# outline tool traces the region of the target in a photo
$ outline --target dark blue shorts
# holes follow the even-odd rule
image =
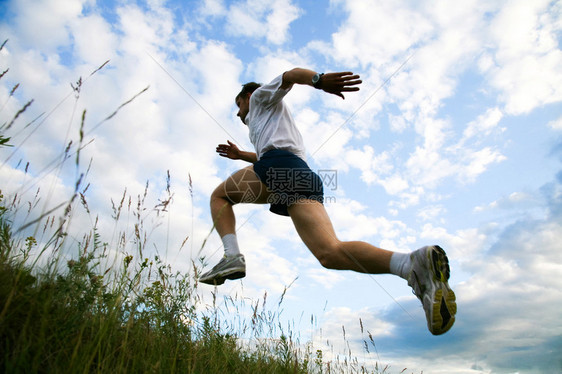
[[[303,199],[315,200],[323,204],[323,186],[321,178],[311,170],[307,163],[299,157],[288,151],[275,149],[267,152],[254,164],[254,171],[262,182],[273,192],[268,201],[270,204],[270,211],[276,214],[285,216],[289,216],[287,208],[294,203]]]

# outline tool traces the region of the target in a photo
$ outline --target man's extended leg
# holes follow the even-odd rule
[[[269,193],[265,186],[256,175],[253,170],[253,166],[249,166],[234,173],[217,187],[211,196],[211,213],[215,227],[225,247],[225,255],[217,265],[211,270],[201,276],[199,280],[203,283],[218,285],[222,284],[227,279],[238,279],[245,276],[245,260],[243,255],[239,253],[237,240],[235,230],[235,217],[233,209],[233,205],[239,203],[266,203]]]
[[[398,275],[407,280],[422,303],[426,316],[428,328],[435,335],[443,334],[451,328],[455,321],[456,301],[454,293],[448,285],[449,273],[449,266],[446,254],[439,246],[424,247],[408,255],[396,253],[376,247],[364,242],[354,241],[343,242],[337,239],[331,222],[323,205],[317,201],[309,200],[302,200],[288,208],[289,212],[299,236],[324,267],[341,270],[351,270],[366,273],[378,274],[391,272],[391,261],[395,256],[407,260],[405,268],[393,266],[392,273]]]
[[[317,201],[309,200],[303,200],[290,206],[288,210],[299,235],[305,244],[325,268],[340,270],[351,270],[364,273],[380,274],[390,272],[390,262],[393,252],[382,249],[365,242],[357,241],[342,242],[337,238],[330,219],[323,205]]]

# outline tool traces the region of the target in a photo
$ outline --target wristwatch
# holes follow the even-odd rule
[[[323,73],[318,73],[314,75],[312,79],[312,84],[315,88],[320,89],[321,77],[325,74]]]

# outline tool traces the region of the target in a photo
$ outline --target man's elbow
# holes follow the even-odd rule
[[[304,76],[307,70],[305,69],[296,67],[283,73],[283,79],[282,88],[289,88],[294,84],[304,84],[305,82]]]
[[[282,82],[281,88],[286,89],[290,88],[295,83],[295,70],[299,68],[293,68],[293,69],[286,71],[283,73]]]

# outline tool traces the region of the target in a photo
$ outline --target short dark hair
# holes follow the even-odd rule
[[[261,87],[261,84],[254,82],[249,82],[243,85],[242,84],[242,89],[239,94],[235,97],[235,101],[239,98],[243,96],[245,96],[249,93],[253,93],[257,88]]]

